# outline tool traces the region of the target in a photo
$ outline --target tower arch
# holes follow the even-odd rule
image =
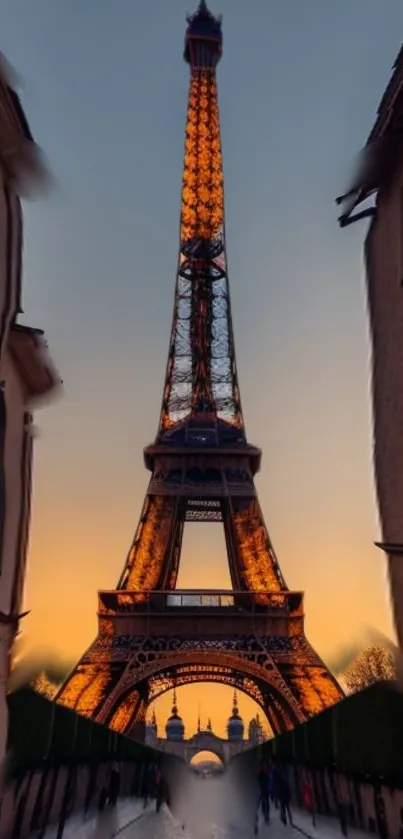
[[[248,661],[238,656],[220,651],[212,652],[207,653],[195,652],[177,652],[167,656],[157,658],[142,667],[139,673],[135,662],[130,662],[96,719],[114,728],[117,720],[121,720],[121,710],[135,691],[135,696],[145,695],[154,679],[158,679],[158,695],[162,695],[173,687],[198,682],[214,681],[221,684],[228,684],[230,680],[233,686],[246,694],[260,705],[274,733],[289,729],[303,720],[296,700],[288,689],[279,672],[272,662],[267,668],[258,663]],[[127,717],[124,731],[129,731],[136,716],[136,707],[133,703],[133,717]],[[148,692],[147,703],[152,698]]]

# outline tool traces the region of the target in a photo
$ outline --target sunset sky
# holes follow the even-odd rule
[[[186,12],[192,12],[197,0],[118,0],[117,4],[91,0],[1,0],[1,49],[21,76],[21,96],[36,138],[48,157],[56,184],[49,197],[25,205],[24,322],[44,328],[65,388],[62,400],[38,412],[33,513],[26,605],[32,611],[23,628],[32,651],[49,651],[73,661],[95,636],[96,589],[115,587],[139,516],[148,477],[143,466],[142,447],[155,437],[168,345],[178,244],[180,190],[188,75],[182,56]],[[365,222],[340,232],[334,199],[346,186],[356,155],[366,138],[403,37],[402,0],[387,0],[387,16],[380,0],[303,1],[291,0],[213,0],[211,9],[224,15],[224,56],[218,73],[225,172],[227,245],[239,376],[249,441],[263,447],[263,466],[257,485],[269,530],[289,587],[306,591],[307,635],[323,657],[333,657],[339,648],[360,641],[368,625],[391,633],[384,556],[372,546],[379,534],[372,476],[372,439],[369,392],[369,348],[362,255]],[[220,586],[229,582],[220,527],[189,525],[185,536],[180,586]],[[196,724],[198,697],[221,731],[230,708],[232,696],[211,685],[206,693],[196,686],[183,693],[181,707],[191,729]],[[160,711],[162,719],[172,700],[168,695]],[[254,709],[241,703],[241,711],[250,717]]]

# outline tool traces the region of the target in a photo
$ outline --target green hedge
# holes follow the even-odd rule
[[[333,711],[334,721],[334,744],[335,762],[346,767],[354,767],[354,771],[401,779],[403,780],[403,695],[389,686],[378,684],[367,690],[353,696],[347,700],[338,704]]]
[[[81,762],[110,760],[115,757],[119,759],[146,762],[154,759],[154,753],[152,749],[123,735],[119,735],[107,728],[75,713],[75,712],[49,700],[29,688],[23,688],[8,696],[9,718],[8,748],[14,769],[22,769],[37,765],[47,760],[54,760],[62,762],[77,761]]]
[[[269,741],[263,748],[263,756],[274,755],[287,762],[294,761],[314,767],[331,766],[351,774],[380,776],[403,788],[403,696],[392,683],[379,683],[349,697],[296,728]]]
[[[369,774],[384,777],[403,787],[403,695],[388,683],[379,683],[342,701],[305,723],[265,744],[259,751],[266,758],[273,754],[287,762],[293,761],[317,767],[333,766],[343,771],[360,775]],[[23,768],[36,765],[46,760],[71,761],[110,760],[115,755],[117,759],[147,762],[154,759],[153,750],[138,742],[113,732],[109,729],[48,700],[31,689],[23,688],[9,696],[9,747],[14,767]]]
[[[309,761],[314,765],[330,764],[334,759],[333,736],[333,718],[332,709],[330,709],[312,718],[309,723],[304,726],[305,738],[305,751],[307,752]]]

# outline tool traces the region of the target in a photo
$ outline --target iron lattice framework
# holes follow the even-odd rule
[[[225,250],[222,160],[216,81],[215,74],[210,68],[194,66],[191,71],[191,79],[187,120],[182,196],[181,227],[181,241],[175,298],[173,322],[160,423],[160,435],[187,419],[191,413],[210,413],[238,429],[243,438],[243,425],[236,368]]]
[[[145,449],[145,462],[151,477],[139,524],[115,592],[99,593],[99,634],[58,693],[58,701],[119,731],[131,731],[138,736],[148,703],[173,686],[198,681],[219,681],[248,693],[262,708],[275,732],[287,729],[340,699],[343,693],[304,637],[302,595],[288,591],[271,543],[254,486],[254,476],[260,467],[261,452],[247,442],[238,385],[226,260],[222,160],[217,92],[216,67],[222,52],[221,20],[213,16],[202,1],[196,14],[188,19],[184,56],[191,69],[182,191],[181,234],[173,320],[159,426],[155,442]],[[223,522],[233,592],[175,593],[184,525],[187,521]]]

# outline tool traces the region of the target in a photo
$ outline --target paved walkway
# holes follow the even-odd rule
[[[294,808],[293,817],[297,831],[303,835],[308,836],[312,839],[337,839],[335,838],[343,839],[339,821],[335,818],[331,818],[323,816],[316,816],[315,828],[312,823],[312,819],[305,811],[299,810]],[[348,839],[369,839],[370,835],[374,839],[374,835],[366,832],[348,827]]]
[[[228,818],[224,824],[221,818],[218,822],[213,819],[207,805],[203,822],[190,819],[186,823],[174,818],[166,808],[158,815],[154,811],[148,812],[145,819],[133,823],[121,833],[121,839],[170,839],[254,839],[254,828],[253,819],[247,818],[237,821]],[[343,839],[338,820],[319,817],[314,828],[311,819],[305,812],[294,809],[293,814],[293,826],[285,825],[281,822],[277,811],[273,812],[270,824],[266,825],[263,821],[259,819],[258,839],[297,839],[303,837],[307,839]],[[348,839],[369,839],[370,834],[356,830],[348,829]]]
[[[123,839],[129,839],[129,832],[122,833],[133,827],[137,821],[142,821],[150,816],[155,811],[155,806],[149,805],[145,810],[142,802],[136,799],[122,799],[116,808],[106,810],[102,813],[94,812],[84,818],[82,812],[72,816],[66,823],[62,839],[110,839],[121,834]],[[46,832],[46,839],[55,839],[57,832],[57,826],[50,826]]]
[[[160,839],[255,839],[255,814],[247,811],[238,790],[232,789],[225,775],[220,778],[204,781],[192,776],[184,786],[182,798],[178,803],[175,816],[164,806],[158,815],[155,810],[155,802],[151,802],[145,810],[141,801],[131,799],[119,801],[118,807],[93,814],[84,821],[82,813],[70,819],[66,825],[63,839]],[[293,825],[283,825],[276,810],[272,810],[270,823],[266,825],[260,816],[258,825],[258,839],[342,839],[339,821],[319,816],[314,827],[311,819],[305,812],[293,808]],[[348,829],[348,839],[368,839],[369,834],[356,830]],[[56,839],[56,828],[50,828],[46,834],[46,839]]]

